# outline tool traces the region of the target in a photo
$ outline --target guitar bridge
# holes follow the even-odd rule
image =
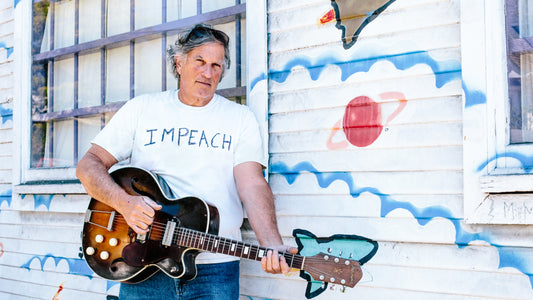
[[[177,223],[174,221],[168,221],[166,225],[165,231],[162,240],[162,245],[167,246],[171,246],[172,244],[172,239],[173,239]]]

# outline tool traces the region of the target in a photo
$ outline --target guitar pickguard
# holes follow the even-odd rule
[[[161,240],[164,229],[151,230],[145,241],[141,241],[126,223],[124,219],[109,206],[96,200],[92,199],[88,208],[82,236],[82,245],[87,263],[95,272],[106,279],[131,283],[138,283],[148,278],[160,269],[172,277],[188,280],[196,277],[196,269],[195,260],[200,251],[176,245],[162,245]],[[141,169],[127,167],[115,171],[111,173],[112,178],[130,195],[140,195],[147,196],[163,206],[162,210],[156,212],[152,228],[164,226],[170,220],[175,220],[178,226],[201,232],[218,235],[219,218],[218,210],[214,207],[195,197],[186,197],[177,199],[165,192],[169,190],[163,181],[157,179],[150,173]]]

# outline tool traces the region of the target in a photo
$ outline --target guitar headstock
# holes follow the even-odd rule
[[[310,274],[313,279],[317,281],[327,282],[349,287],[354,287],[359,282],[362,277],[362,271],[358,261],[329,255],[330,254],[319,253],[318,255],[306,257],[302,270],[303,270]]]

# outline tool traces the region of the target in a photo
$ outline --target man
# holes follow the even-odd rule
[[[262,174],[262,166],[266,164],[257,123],[251,111],[245,106],[237,104],[215,94],[217,86],[229,64],[229,38],[225,33],[203,25],[198,25],[182,36],[168,50],[171,66],[180,83],[180,89],[136,97],[125,104],[96,138],[92,142],[92,146],[78,164],[77,175],[90,196],[115,208],[136,233],[142,234],[147,232],[155,213],[161,206],[148,197],[128,195],[108,175],[109,168],[121,160],[129,159],[132,165],[143,168],[161,176],[179,197],[195,196],[218,208],[220,215],[219,235],[238,240],[243,217],[241,201],[245,208],[251,225],[261,245],[276,250],[268,252],[261,262],[263,270],[270,273],[284,273],[290,270],[284,258],[278,256],[278,250],[296,253],[297,249],[283,245],[277,226],[272,193]],[[193,297],[205,297],[209,299],[238,299],[239,266],[235,258],[225,255],[202,252],[197,259],[198,276],[193,280],[186,282],[171,278],[160,272],[140,284],[121,284],[120,297],[126,299],[187,299]]]

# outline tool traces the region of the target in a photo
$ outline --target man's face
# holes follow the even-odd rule
[[[176,62],[177,70],[180,75],[180,91],[179,95],[182,102],[188,105],[197,106],[205,106],[213,97],[222,74],[224,63],[224,46],[218,43],[212,42],[196,48],[190,52],[185,58],[181,57],[176,57]]]

